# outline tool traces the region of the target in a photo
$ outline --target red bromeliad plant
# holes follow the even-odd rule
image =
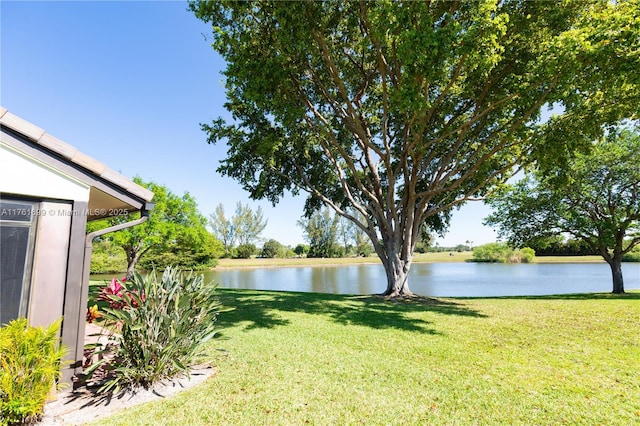
[[[109,284],[101,289],[100,294],[97,299],[100,301],[105,301],[109,303],[109,307],[113,309],[120,309],[124,307],[125,303],[123,299],[123,292],[124,288],[123,283],[126,282],[126,278],[124,278],[120,281],[114,277]]]
[[[119,280],[117,278],[113,277],[110,283],[101,288],[96,300],[106,302],[108,303],[109,308],[117,309],[121,309],[126,305],[122,299],[124,287],[123,283],[127,281],[126,277]],[[92,323],[102,316],[96,303],[92,306],[87,308],[86,319],[87,323]]]
[[[110,303],[101,311],[106,329],[111,331],[115,346],[94,353],[101,359],[84,371],[88,377],[103,367],[106,378],[100,392],[112,392],[121,389],[153,386],[156,382],[183,374],[188,374],[190,367],[201,352],[202,344],[213,338],[216,333],[215,326],[219,305],[214,295],[215,285],[204,281],[205,277],[167,267],[161,277],[154,272],[143,276],[135,271],[125,288],[122,282],[114,278],[100,293],[98,300]]]
[[[100,293],[95,300],[100,301],[107,302],[109,308],[118,310],[129,306],[133,308],[138,308],[140,305],[139,301],[145,302],[146,296],[145,294],[138,295],[137,290],[127,291],[123,284],[127,281],[126,277],[119,280],[114,277],[108,284],[100,289]],[[99,311],[99,305],[95,304],[87,309],[86,320],[88,323],[92,323],[103,316]]]
[[[101,289],[100,294],[96,300],[108,302],[111,309],[122,309],[128,306],[135,308],[140,307],[140,301],[144,302],[146,298],[145,292],[139,294],[137,290],[127,291],[123,284],[127,281],[126,277],[119,280],[114,277],[109,284]]]

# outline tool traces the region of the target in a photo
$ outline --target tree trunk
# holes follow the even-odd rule
[[[127,267],[127,273],[126,275],[127,279],[133,277],[133,273],[141,256],[142,252],[135,247],[131,247],[131,248],[126,250],[128,266]]]
[[[612,273],[613,284],[613,288],[612,293],[615,294],[621,294],[625,293],[624,288],[623,276],[622,271],[622,256],[614,256],[609,263]]]
[[[387,290],[381,295],[393,298],[405,296],[413,296],[413,294],[409,288],[409,282],[408,277],[411,264],[411,259],[401,259],[397,253],[389,253],[383,263],[387,278]]]

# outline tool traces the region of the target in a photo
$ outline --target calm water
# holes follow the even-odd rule
[[[496,264],[474,263],[432,263],[428,264],[413,264],[410,274],[410,287],[414,293],[425,296],[460,297],[520,296],[598,292],[610,292],[612,287],[610,267],[605,263],[589,264]],[[205,280],[217,282],[222,288],[315,292],[339,294],[369,294],[382,293],[386,287],[386,279],[382,265],[380,264],[324,267],[290,267],[205,271]],[[640,263],[623,263],[625,290],[640,289]],[[92,276],[92,279],[111,280],[111,275]]]
[[[426,296],[457,297],[538,295],[592,292],[610,292],[612,287],[610,267],[606,264],[493,264],[471,263],[433,263],[429,264],[413,264],[410,274],[410,287],[414,293]],[[215,281],[223,288],[294,291],[342,294],[368,294],[384,292],[386,285],[384,270],[381,265],[355,265],[328,267],[292,267],[213,271],[205,273],[205,279]],[[640,263],[624,263],[623,268],[626,289],[640,289]]]

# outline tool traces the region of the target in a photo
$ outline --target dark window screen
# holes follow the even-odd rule
[[[0,200],[0,324],[5,324],[14,319],[26,316],[27,312],[29,289],[29,282],[32,252],[35,217],[32,213],[36,207],[36,203],[21,201],[12,201]]]

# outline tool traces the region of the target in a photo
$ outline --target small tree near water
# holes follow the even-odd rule
[[[280,243],[274,239],[270,239],[264,243],[261,253],[262,257],[267,258],[286,257],[286,248]]]
[[[485,219],[486,223],[499,228],[499,234],[505,236],[514,244],[526,244],[528,240],[570,235],[586,244],[601,255],[610,266],[612,275],[613,293],[624,293],[624,283],[622,271],[622,263],[624,256],[640,244],[640,132],[624,128],[611,130],[605,138],[595,141],[587,152],[577,154],[568,167],[543,171],[539,170],[493,197],[489,202],[495,212]]]

